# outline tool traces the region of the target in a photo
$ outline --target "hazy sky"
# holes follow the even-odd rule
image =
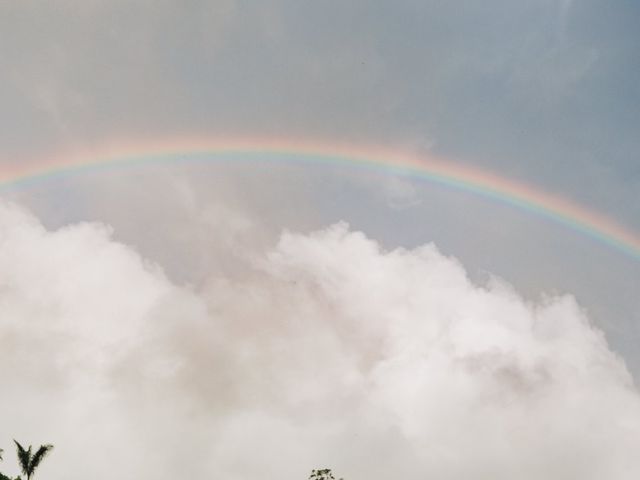
[[[27,185],[3,185],[0,196],[0,339],[2,382],[0,448],[6,449],[0,471],[17,475],[11,439],[57,446],[38,474],[51,479],[151,478],[306,479],[312,468],[330,466],[347,480],[396,478],[602,480],[639,478],[640,396],[636,384],[640,374],[640,261],[556,223],[475,195],[378,170],[271,162],[199,164],[177,162],[55,176]],[[376,145],[479,168],[573,201],[640,232],[640,4],[631,0],[339,1],[0,0],[0,170],[107,148],[112,145],[162,142],[187,138],[274,138],[360,146]]]

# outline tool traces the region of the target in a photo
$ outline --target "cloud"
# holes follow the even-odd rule
[[[314,466],[332,466],[348,479],[488,478],[495,479],[630,479],[640,474],[635,448],[640,438],[640,398],[625,367],[571,296],[545,297],[535,303],[524,301],[514,289],[496,278],[483,285],[472,284],[461,264],[428,244],[412,250],[383,251],[377,243],[342,223],[308,234],[285,232],[267,254],[249,249],[235,259],[243,275],[228,276],[217,270],[199,290],[176,286],[160,270],[129,247],[113,240],[110,227],[86,222],[48,232],[33,215],[14,205],[0,205],[0,329],[3,429],[2,446],[9,447],[10,435],[25,441],[55,443],[56,450],[41,467],[49,478],[160,478],[221,476],[228,479],[267,478],[303,479]],[[1,467],[7,471],[15,467],[8,458]]]
[[[387,202],[390,207],[396,209],[402,209],[414,207],[420,204],[422,201],[416,189],[412,183],[402,178],[393,176],[388,178],[383,185],[384,193],[387,199]]]

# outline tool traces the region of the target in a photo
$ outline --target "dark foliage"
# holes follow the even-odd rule
[[[18,442],[14,439],[17,449],[17,454],[22,471],[27,478],[27,480],[30,480],[36,469],[47,454],[53,449],[53,445],[48,444],[40,446],[38,450],[32,455],[32,446],[26,449]]]
[[[312,470],[312,472],[309,478],[309,480],[335,480],[335,478],[331,470],[332,469],[315,469],[317,470]],[[342,478],[338,480],[343,480]]]

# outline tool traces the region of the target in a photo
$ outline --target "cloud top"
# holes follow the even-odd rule
[[[348,479],[432,478],[629,480],[640,473],[635,449],[640,439],[640,398],[624,365],[571,296],[545,297],[534,303],[525,301],[513,288],[496,278],[481,286],[470,281],[462,265],[430,244],[411,250],[384,251],[375,241],[341,223],[309,234],[285,232],[267,253],[249,248],[236,258],[242,275],[213,274],[201,289],[178,286],[131,248],[111,240],[110,228],[97,224],[79,224],[48,232],[31,214],[7,204],[0,206],[0,344],[3,349],[1,406],[5,435],[57,444],[56,452],[45,464],[49,478],[159,478],[220,476],[231,479],[268,478],[303,479],[313,467],[332,466]]]

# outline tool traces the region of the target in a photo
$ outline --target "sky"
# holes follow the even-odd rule
[[[307,479],[312,468],[331,468],[346,480],[421,479],[624,480],[638,478],[640,429],[640,260],[566,225],[503,202],[380,167],[292,161],[266,153],[268,142],[321,145],[323,151],[385,151],[390,165],[405,154],[491,174],[570,201],[632,232],[640,232],[640,57],[640,5],[630,0],[496,0],[302,1],[0,0],[0,379],[0,447],[5,450],[0,472],[18,475],[12,442],[56,445],[36,475],[52,479],[150,478]],[[209,162],[192,161],[199,144],[232,145],[237,141],[254,154]],[[148,161],[46,173],[68,164],[87,165],[109,156],[139,156],[143,150]],[[181,146],[171,162],[153,156],[168,144]],[[13,182],[20,170],[44,175]]]

